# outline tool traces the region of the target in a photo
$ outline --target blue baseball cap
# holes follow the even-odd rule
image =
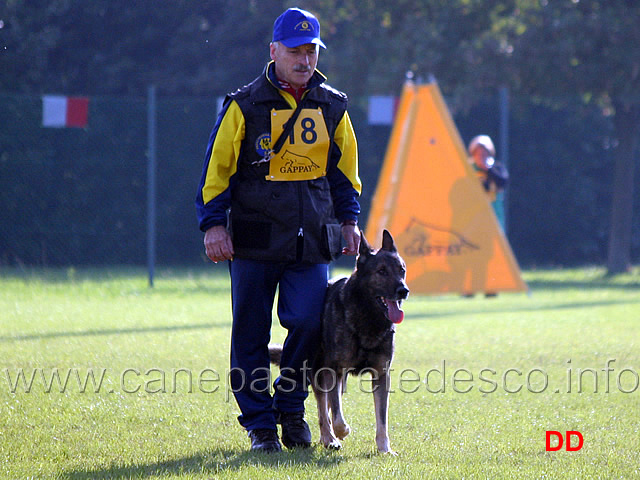
[[[273,36],[273,42],[280,42],[286,46],[291,48],[310,43],[316,44],[324,48],[327,48],[320,38],[320,26],[316,17],[309,12],[298,8],[290,8],[279,16],[274,23]]]

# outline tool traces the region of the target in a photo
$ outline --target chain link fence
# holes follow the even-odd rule
[[[42,126],[42,97],[34,95],[0,94],[0,265],[66,266],[71,265],[145,265],[147,257],[147,97],[90,97],[87,128],[46,128]],[[509,167],[512,179],[508,197],[509,237],[517,257],[524,264],[600,263],[605,255],[611,192],[612,150],[616,142],[609,137],[610,125],[598,112],[580,108],[552,110],[519,98],[511,100],[509,137]],[[157,237],[156,255],[159,265],[194,265],[205,261],[193,205],[209,133],[217,117],[217,98],[180,98],[160,96],[157,101]],[[372,126],[367,123],[367,97],[351,100],[349,111],[358,137],[361,175],[365,188],[361,199],[364,224],[385,152],[391,126]],[[496,93],[469,110],[454,116],[464,142],[480,132],[490,134],[500,146],[499,108]],[[640,220],[635,212],[633,260],[640,258]]]

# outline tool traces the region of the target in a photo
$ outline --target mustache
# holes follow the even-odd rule
[[[309,66],[297,65],[292,69],[296,72],[298,72],[305,73],[311,71],[311,67]]]

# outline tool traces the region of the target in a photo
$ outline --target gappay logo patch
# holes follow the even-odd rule
[[[265,179],[273,181],[289,181],[312,180],[326,175],[327,161],[330,143],[328,134],[321,108],[316,109],[302,109],[291,131],[278,154],[271,155],[269,174]],[[283,130],[283,126],[292,114],[292,110],[271,110],[271,139],[279,137]]]

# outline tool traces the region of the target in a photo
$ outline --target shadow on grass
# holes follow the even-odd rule
[[[215,267],[179,268],[165,268],[159,269],[154,276],[154,287],[150,287],[148,281],[148,272],[139,267],[119,267],[115,266],[95,267],[83,267],[21,268],[4,267],[0,266],[0,279],[24,282],[26,288],[33,282],[49,285],[81,285],[86,282],[98,286],[106,286],[113,285],[119,295],[130,293],[140,294],[145,293],[180,294],[228,292],[230,283],[228,269],[222,266]]]
[[[0,336],[0,342],[26,341],[58,338],[65,337],[105,336],[116,335],[121,335],[183,331],[217,328],[231,328],[231,322],[226,322],[222,323],[210,323],[191,325],[169,326],[146,327],[119,329],[93,329],[80,331],[64,332],[55,331],[51,332],[37,333],[25,335],[7,336]]]
[[[102,469],[69,471],[62,473],[61,478],[72,480],[107,479],[120,479],[141,478],[161,476],[198,474],[213,475],[228,471],[234,471],[247,466],[264,467],[268,468],[275,467],[281,468],[291,466],[312,465],[316,468],[329,468],[337,465],[343,461],[343,457],[337,453],[328,451],[318,445],[309,449],[303,450],[285,451],[277,453],[257,453],[249,451],[240,452],[231,450],[213,450],[178,459],[140,465],[116,465]]]
[[[578,302],[555,303],[540,305],[539,304],[523,305],[516,307],[509,305],[503,305],[487,306],[484,304],[481,308],[457,309],[449,311],[443,311],[439,310],[433,313],[424,312],[410,313],[405,313],[405,318],[414,318],[418,319],[423,318],[442,318],[451,316],[455,316],[475,314],[517,313],[537,312],[542,311],[569,310],[577,309],[640,304],[640,298],[635,299],[629,299],[605,300]]]
[[[619,290],[640,290],[640,277],[636,278],[632,278],[625,281],[616,282],[616,277],[606,276],[604,275],[597,278],[584,280],[585,281],[577,280],[531,280],[526,283],[533,293],[537,290],[573,290],[577,289],[584,290],[604,289]]]

